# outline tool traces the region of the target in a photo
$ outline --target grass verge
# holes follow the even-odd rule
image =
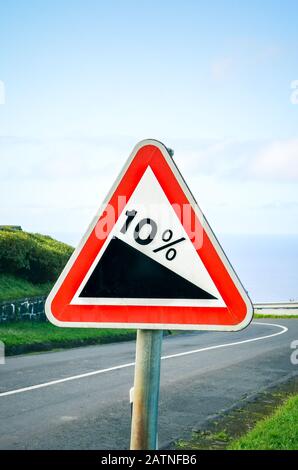
[[[258,318],[262,319],[266,318],[279,319],[277,318],[284,319],[289,319],[298,318],[298,315],[285,315],[277,314],[279,315],[267,314],[269,315],[261,314],[254,314],[254,318]]]
[[[34,284],[29,281],[13,275],[6,274],[0,273],[0,301],[4,301],[15,300],[23,298],[47,295],[50,292],[52,285],[50,282],[42,284]]]
[[[298,450],[298,394],[296,396],[289,398],[286,403],[279,407],[273,415],[260,421],[255,427],[255,428],[246,435],[237,440],[230,445],[228,449],[237,450]]]
[[[54,349],[75,347],[87,345],[91,345],[122,341],[134,339],[136,334],[134,330],[128,329],[106,329],[72,328],[59,328],[47,322],[35,322],[23,321],[25,322],[9,323],[0,325],[0,340],[4,342],[6,355],[10,355],[21,354],[31,352],[46,351]]]
[[[288,380],[249,398],[241,400],[228,410],[223,411],[207,420],[186,439],[180,439],[173,448],[180,450],[210,450],[239,449],[265,450],[270,449],[298,449],[298,376],[294,376]]]

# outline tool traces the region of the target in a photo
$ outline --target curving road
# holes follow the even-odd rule
[[[130,422],[129,390],[133,382],[135,343],[130,342],[80,348],[63,351],[8,358],[5,365],[0,365],[0,449],[126,449],[129,444]],[[298,366],[290,364],[291,342],[298,339],[298,319],[268,319],[254,322],[244,331],[235,333],[215,332],[190,333],[164,338],[161,378],[159,433],[160,446],[165,447],[172,441],[189,435],[193,427],[197,427],[210,416],[230,406],[242,398],[298,373]]]

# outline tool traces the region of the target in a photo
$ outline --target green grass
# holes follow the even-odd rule
[[[130,329],[106,329],[72,328],[59,328],[47,322],[35,322],[23,321],[25,322],[9,323],[0,325],[0,340],[5,343],[5,350],[7,355],[18,354],[28,352],[41,351],[62,348],[74,347],[93,344],[99,344],[135,339],[135,331]]]
[[[258,314],[254,314],[254,318],[258,318],[262,319],[267,318],[279,319],[277,318],[284,319],[289,319],[298,318],[298,315],[280,315],[282,314],[275,315],[269,314],[271,315]]]
[[[0,301],[6,301],[19,299],[21,298],[38,296],[47,295],[52,287],[52,283],[34,284],[31,282],[16,276],[7,274],[0,273]]]
[[[179,440],[176,444],[176,450],[199,450],[206,449],[210,450],[214,448],[225,448],[230,439],[230,438],[226,431],[222,430],[217,432],[212,432],[208,430],[203,431],[195,431],[193,432],[190,440]]]
[[[297,395],[287,400],[285,404],[279,407],[273,415],[260,421],[253,430],[230,445],[229,448],[235,450],[298,450],[298,395]]]

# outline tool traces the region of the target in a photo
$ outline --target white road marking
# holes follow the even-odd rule
[[[269,338],[280,335],[287,332],[288,328],[284,326],[277,324],[259,322],[257,323],[253,322],[254,325],[268,325],[278,327],[282,329],[279,332],[272,334],[258,337],[250,339],[234,342],[211,346],[205,348],[201,348],[196,350],[187,351],[182,353],[172,354],[174,355],[163,356],[162,359],[168,359],[176,357],[184,356],[201,352],[209,350],[217,349],[225,347],[229,347],[233,346],[261,340]]]
[[[66,382],[97,375],[134,366],[136,362],[133,362],[94,371],[47,382],[35,385],[0,393],[0,397],[12,395],[46,387]],[[254,325],[264,325],[273,326],[281,329],[280,331],[272,334],[249,339],[235,342],[221,344],[202,348],[175,354],[164,356],[160,359],[164,360],[184,356],[221,348],[229,347],[243,344],[251,342],[263,340],[277,336],[286,333],[289,329],[286,327],[278,324],[259,322],[253,322]]]

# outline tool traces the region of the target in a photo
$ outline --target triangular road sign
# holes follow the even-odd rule
[[[101,208],[57,281],[46,302],[46,313],[50,321],[59,326],[167,329],[238,330],[248,325],[252,319],[253,309],[250,300],[187,186],[166,147],[156,140],[144,140],[136,146]]]

